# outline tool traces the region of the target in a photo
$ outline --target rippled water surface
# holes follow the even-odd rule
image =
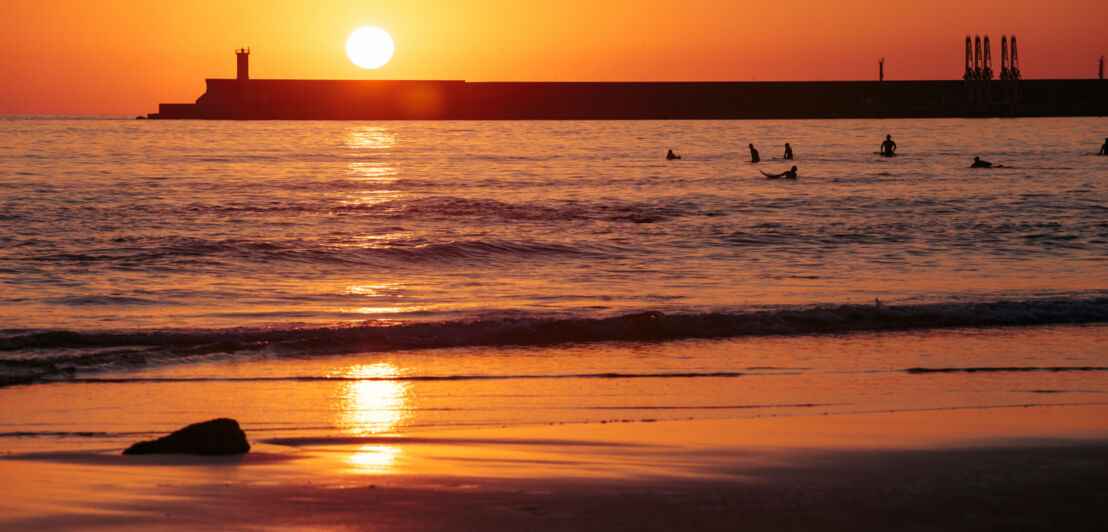
[[[378,434],[437,428],[571,422],[676,419],[1105,403],[1108,392],[1108,157],[1093,156],[1108,127],[1104,118],[979,120],[482,122],[231,122],[7,117],[0,120],[0,451],[120,449],[135,440],[211,417],[235,416],[254,438]],[[796,181],[763,179],[793,164],[779,159],[785,142],[792,143],[800,176]],[[898,141],[900,156],[884,160],[874,154],[886,133]],[[1005,168],[967,169],[974,154]],[[747,143],[760,147],[763,162],[750,164]],[[685,156],[680,162],[663,159],[670,148]]]
[[[1108,123],[1103,119],[748,121],[297,122],[155,121],[7,117],[0,141],[0,314],[5,329],[62,328],[83,331],[339,323],[378,319],[416,321],[533,316],[603,317],[643,311],[702,312],[817,304],[914,303],[1101,294],[1108,288],[1108,160],[1093,155]],[[758,170],[781,172],[790,164],[779,160],[785,141],[793,145],[799,180],[764,180]],[[901,156],[886,160],[873,155],[886,132],[898,142]],[[1007,168],[968,170],[974,154]],[[761,149],[762,163],[748,164],[750,142]],[[663,160],[668,147],[685,156],[680,162]]]

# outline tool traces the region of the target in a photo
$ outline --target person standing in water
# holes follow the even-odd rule
[[[885,142],[884,140],[880,147],[880,155],[886,157],[891,157],[895,155],[896,147],[896,143],[891,140],[891,135],[887,134]]]
[[[782,159],[791,160],[794,158],[792,149],[789,143],[785,143],[785,151]]]
[[[1099,153],[1098,151],[1098,155],[1108,155],[1108,138],[1105,138],[1105,142],[1101,147]]]
[[[759,153],[755,148],[752,143],[748,145],[749,147],[751,155],[751,163],[758,163],[760,160]]]
[[[681,159],[681,156],[676,154],[671,150],[673,149],[669,149],[667,153],[666,158],[668,160],[673,160],[677,159],[677,160]]]

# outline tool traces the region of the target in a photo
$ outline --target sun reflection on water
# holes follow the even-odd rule
[[[388,128],[380,126],[360,126],[348,128],[345,133],[344,142],[356,159],[348,164],[346,175],[350,180],[368,185],[386,186],[396,183],[398,171],[392,158],[385,158],[396,144],[395,134]],[[402,198],[402,192],[386,188],[378,188],[355,192],[343,200],[343,206],[371,206]]]
[[[351,286],[346,289],[346,293],[350,295],[381,296],[388,295],[392,295],[404,286],[402,283],[392,282],[388,283],[368,284],[365,285]]]
[[[393,187],[398,180],[398,170],[389,154],[396,144],[396,136],[392,129],[384,126],[355,126],[345,129],[343,141],[355,159],[348,164],[346,175],[349,180],[365,187],[345,194],[338,200],[342,207],[337,211],[353,215],[381,216],[395,212],[398,208],[389,206],[390,202],[402,203],[407,194]],[[393,283],[350,285],[343,293],[348,296],[363,296],[371,301],[357,301],[354,308],[338,308],[341,313],[364,315],[393,314],[410,311],[414,308],[398,305],[389,305],[403,288],[403,283]],[[412,235],[410,231],[394,230],[368,234],[349,234],[335,246],[345,248],[359,248],[368,250],[393,248],[401,244]]]
[[[379,150],[388,149],[394,147],[396,142],[396,137],[390,128],[382,126],[355,126],[346,129],[344,141],[348,148],[358,150]]]
[[[399,180],[395,177],[398,173],[397,169],[387,161],[373,161],[369,162],[353,162],[348,165],[347,172],[348,176],[362,182],[393,183]]]
[[[423,311],[426,307],[406,303],[402,301],[404,297],[402,293],[406,285],[398,282],[356,285],[346,287],[343,293],[348,296],[358,296],[375,305],[339,308],[338,311],[347,314],[369,315],[398,314]]]
[[[425,308],[416,306],[406,307],[399,306],[397,307],[370,307],[348,308],[339,309],[342,313],[351,314],[375,315],[380,314],[394,314],[423,311]]]

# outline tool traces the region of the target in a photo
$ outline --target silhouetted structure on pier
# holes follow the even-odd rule
[[[1041,108],[1045,105],[1053,105],[1058,96],[1040,95],[1033,101],[1023,102],[1021,89],[1030,83],[1032,89],[1037,89],[1047,80],[1023,81],[1019,67],[1018,52],[1015,35],[1011,37],[1010,54],[1008,36],[1001,35],[1001,62],[999,82],[994,82],[989,36],[985,36],[983,40],[978,36],[972,39],[972,51],[970,37],[966,36],[966,68],[963,77],[966,87],[967,102],[966,107],[968,116],[1006,116],[1044,114],[1048,113],[1027,112],[1027,108]],[[1099,114],[1099,102],[1102,97],[1093,88],[1091,92],[1091,101],[1086,104],[1087,110],[1083,112],[1076,112],[1071,114]],[[998,84],[1000,91],[994,91]]]
[[[493,82],[366,80],[301,80],[251,79],[249,75],[249,49],[236,49],[237,75],[235,79],[206,79],[206,91],[192,104],[159,104],[159,112],[148,115],[152,119],[342,119],[373,120],[398,119],[755,119],[778,118],[913,118],[987,116],[1077,116],[1101,114],[1103,95],[1096,80],[1020,80],[1014,36],[1009,60],[1006,42],[1002,37],[1001,81],[993,80],[987,40],[974,51],[967,36],[966,74],[963,81],[883,81],[883,60],[879,67],[879,81],[807,82]],[[1003,99],[994,100],[993,94],[1003,93]]]
[[[236,80],[245,81],[249,79],[249,56],[250,52],[249,48],[243,48],[236,50],[237,72]]]
[[[1002,35],[1001,73],[1000,78],[1003,91],[1003,103],[1008,104],[1014,103],[1019,94],[1019,84],[1021,76],[1018,64],[1018,53],[1014,34],[1011,39],[1011,55],[1008,51],[1008,41],[1006,36]]]

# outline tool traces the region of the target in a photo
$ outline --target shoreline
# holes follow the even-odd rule
[[[226,529],[288,528],[429,530],[505,528],[548,529],[582,528],[691,529],[734,527],[763,530],[930,528],[957,529],[1000,528],[1094,530],[1108,523],[1104,486],[1108,476],[1108,406],[1042,407],[879,414],[564,425],[418,433],[418,437],[377,436],[360,439],[302,439],[275,443],[257,442],[252,454],[218,459],[178,456],[128,457],[98,453],[50,453],[4,457],[0,524],[6,529],[174,528],[184,526],[214,526]]]

